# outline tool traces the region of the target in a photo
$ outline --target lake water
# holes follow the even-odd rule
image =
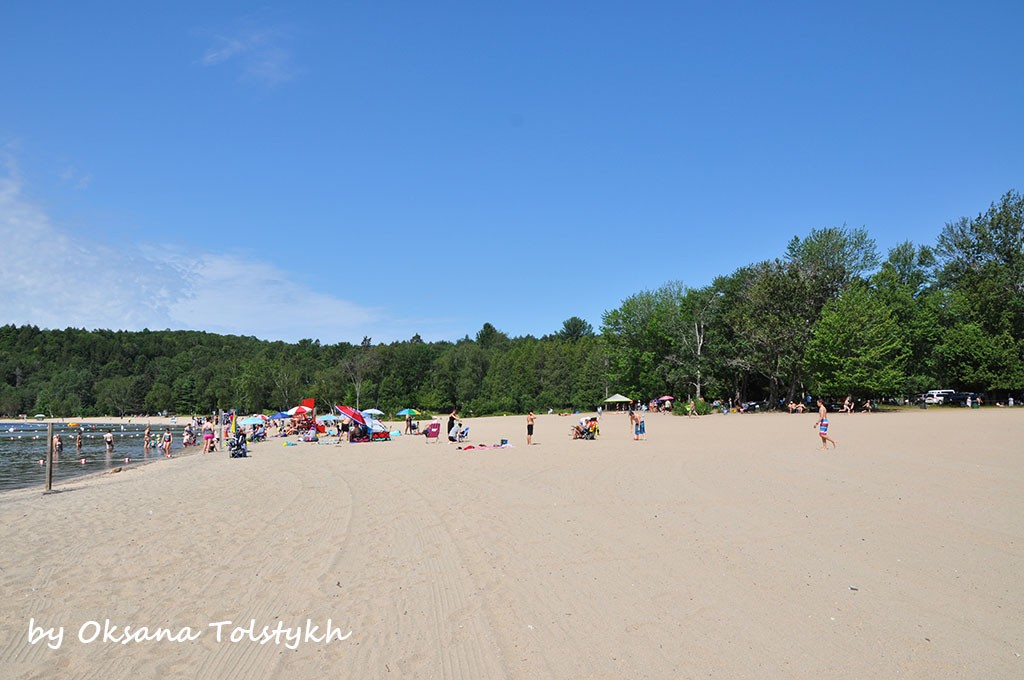
[[[152,448],[147,456],[144,450],[143,436],[146,423],[122,425],[89,424],[71,428],[64,424],[54,424],[54,433],[62,436],[64,452],[53,461],[53,480],[55,487],[60,480],[162,458],[162,451]],[[16,422],[0,422],[0,490],[38,486],[41,490],[45,484],[45,461],[47,450],[47,427],[45,423],[20,421]],[[171,454],[181,451],[183,426],[171,427],[173,437]],[[109,428],[114,436],[114,452],[107,455],[103,436]],[[82,450],[76,450],[75,439],[80,430],[83,435]],[[164,428],[153,426],[152,433],[162,434]]]

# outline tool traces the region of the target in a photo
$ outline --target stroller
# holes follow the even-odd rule
[[[239,430],[228,442],[228,448],[231,458],[237,458],[248,457],[245,431]]]

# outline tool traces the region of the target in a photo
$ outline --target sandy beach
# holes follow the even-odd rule
[[[670,678],[1020,678],[1024,672],[1024,409],[984,408],[830,416],[839,449],[820,452],[812,414],[717,415],[690,419],[657,414],[647,416],[648,441],[634,442],[623,414],[605,414],[598,441],[572,441],[567,433],[575,417],[539,416],[533,446],[526,447],[523,416],[467,419],[473,445],[510,440],[514,448],[468,450],[407,435],[386,443],[284,446],[279,439],[256,445],[249,459],[193,455],[64,483],[51,495],[29,488],[0,494],[0,677],[7,678]]]

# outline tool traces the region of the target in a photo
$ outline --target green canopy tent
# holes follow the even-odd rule
[[[618,404],[617,408],[621,409],[621,404],[626,403],[632,403],[632,399],[617,393],[612,396],[605,399],[604,401],[605,403]]]

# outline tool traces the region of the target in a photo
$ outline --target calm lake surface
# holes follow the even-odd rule
[[[152,449],[146,455],[143,438],[146,422],[123,425],[87,423],[79,427],[70,427],[66,424],[54,424],[54,434],[60,434],[63,441],[63,453],[56,457],[53,466],[53,480],[55,485],[61,480],[163,458],[162,450]],[[28,421],[0,422],[0,490],[38,486],[42,488],[45,483],[45,459],[47,451],[47,424]],[[173,435],[171,453],[180,453],[184,424],[170,427]],[[106,453],[103,437],[109,427],[114,437],[114,450],[111,455]],[[82,449],[77,451],[75,441],[78,432],[82,432]],[[153,425],[151,432],[161,436],[164,428]]]

